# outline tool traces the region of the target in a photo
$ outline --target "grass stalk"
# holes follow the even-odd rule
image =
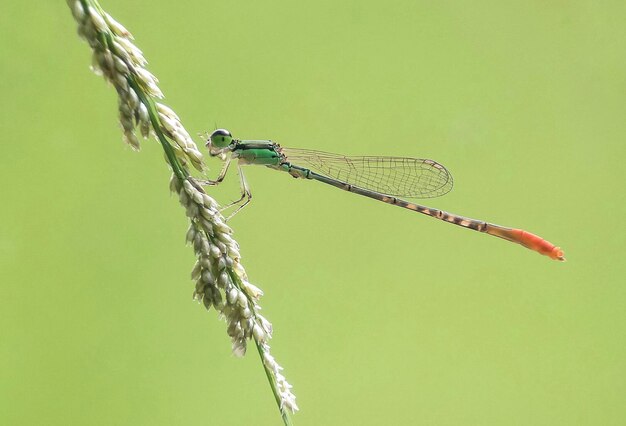
[[[146,69],[147,61],[133,42],[134,38],[127,29],[108,14],[96,0],[66,0],[78,25],[78,33],[93,49],[92,70],[106,79],[117,90],[119,119],[123,134],[123,140],[137,151],[141,147],[137,133],[145,139],[155,138],[164,151],[167,162],[173,173],[170,183],[170,190],[177,194],[190,222],[185,241],[193,247],[197,259],[190,276],[195,282],[193,297],[208,310],[214,308],[227,324],[227,332],[231,339],[233,353],[237,356],[244,356],[248,341],[253,340],[258,352],[271,389],[285,425],[291,425],[290,414],[298,410],[290,385],[281,373],[282,369],[271,354],[268,342],[272,334],[272,324],[259,313],[259,300],[263,293],[259,288],[250,283],[242,264],[239,246],[232,236],[233,232],[221,214],[217,203],[191,175],[190,166],[201,172],[206,169],[202,155],[174,111],[160,101],[164,96],[158,86],[158,79]]]

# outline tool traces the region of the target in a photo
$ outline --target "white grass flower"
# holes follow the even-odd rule
[[[98,31],[102,32],[110,30],[104,19],[93,7],[89,6],[88,6],[87,10],[90,18],[96,27]]]
[[[133,40],[134,38],[130,32],[121,24],[118,22],[107,13],[104,13],[104,18],[108,24],[110,28],[116,35]]]
[[[81,22],[84,20],[85,16],[85,12],[81,3],[79,2],[70,2],[69,6],[70,6],[72,13],[74,17],[77,22]]]
[[[93,50],[92,65],[93,72],[104,77],[117,90],[119,119],[124,141],[137,151],[141,147],[135,131],[145,138],[153,135],[162,146],[168,163],[173,172],[169,187],[178,197],[190,221],[184,240],[194,248],[196,261],[191,272],[191,279],[195,281],[193,298],[204,305],[207,310],[214,308],[227,323],[227,334],[231,337],[232,351],[237,356],[243,356],[246,352],[248,341],[254,340],[285,424],[291,424],[286,411],[295,412],[298,408],[289,384],[281,373],[282,369],[276,362],[267,343],[272,334],[272,324],[259,313],[258,301],[264,292],[250,283],[241,261],[239,246],[232,236],[232,229],[226,224],[217,204],[189,174],[189,164],[202,172],[204,168],[202,155],[173,110],[155,99],[163,98],[157,78],[145,68],[147,63],[142,52],[134,45],[132,36],[126,28],[103,10],[96,0],[66,0],[77,23],[79,35],[86,40]]]

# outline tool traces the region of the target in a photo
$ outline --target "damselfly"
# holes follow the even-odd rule
[[[203,181],[204,184],[217,185],[225,178],[231,160],[237,159],[241,188],[241,198],[228,206],[237,206],[230,218],[250,202],[251,194],[240,165],[261,165],[286,172],[296,178],[312,179],[344,190],[424,214],[443,221],[498,237],[521,245],[556,260],[565,261],[563,251],[543,238],[523,230],[505,227],[461,216],[407,201],[400,198],[430,198],[442,196],[451,190],[453,185],[452,177],[446,168],[437,162],[426,159],[398,157],[363,156],[346,156],[312,150],[287,148],[268,140],[242,140],[234,139],[229,131],[224,129],[216,129],[209,137],[206,144],[211,155],[220,157],[225,163],[216,180]]]

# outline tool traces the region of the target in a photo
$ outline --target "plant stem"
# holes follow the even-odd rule
[[[260,343],[255,339],[255,343],[268,380],[271,388],[274,395],[281,414],[283,421],[286,426],[292,426],[291,419],[288,412],[281,407],[280,399],[274,378],[269,370],[266,366],[264,362],[264,352]]]
[[[277,405],[285,426],[292,426],[291,418],[288,412],[281,406],[281,398],[278,392],[278,387],[271,370],[268,367],[265,362],[264,355],[265,351],[263,347],[263,343],[258,341],[256,338],[253,338],[256,347],[260,357],[261,363],[263,367],[271,389],[276,401]],[[239,277],[231,271],[228,271],[231,278],[236,285],[241,288],[241,283]],[[251,303],[253,303],[249,296],[246,295]],[[253,310],[253,315],[257,315]],[[211,237],[207,235],[207,237]]]
[[[137,93],[142,102],[146,105],[153,128],[164,150],[171,167],[177,177],[181,182],[189,176],[188,170],[181,165],[172,148],[161,130],[161,127],[154,103],[154,101],[143,92],[133,77],[129,78],[129,83],[131,86]]]

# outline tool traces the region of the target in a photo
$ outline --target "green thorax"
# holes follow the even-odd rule
[[[268,141],[245,140],[243,141],[237,141],[233,150],[234,157],[239,159],[240,164],[274,166],[278,166],[286,160],[284,156],[280,151],[280,146],[274,142]]]

